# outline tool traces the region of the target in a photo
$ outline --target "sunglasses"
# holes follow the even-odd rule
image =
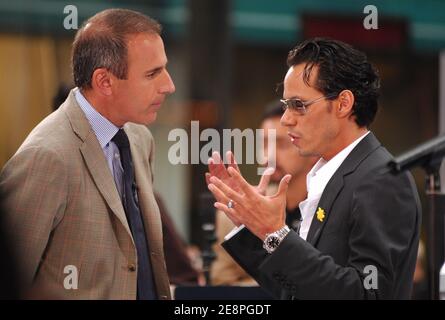
[[[307,107],[321,100],[325,99],[329,99],[333,98],[337,96],[337,94],[330,94],[332,95],[322,96],[313,100],[305,102],[299,99],[281,99],[280,102],[283,103],[283,109],[285,112],[288,108],[289,110],[298,112],[300,114],[306,114],[307,110]]]

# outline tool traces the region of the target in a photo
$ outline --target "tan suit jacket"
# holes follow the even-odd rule
[[[0,191],[4,197],[4,204],[10,229],[19,255],[25,284],[44,289],[51,296],[64,299],[136,299],[137,257],[136,250],[119,194],[101,147],[93,130],[71,91],[67,99],[61,107],[42,121],[29,135],[16,153],[3,168],[0,177]],[[170,299],[169,283],[164,258],[160,213],[153,194],[153,164],[154,143],[150,131],[144,126],[128,123],[123,127],[130,141],[140,208],[145,226],[156,287],[159,299]],[[73,265],[77,271],[77,289],[73,289]]]

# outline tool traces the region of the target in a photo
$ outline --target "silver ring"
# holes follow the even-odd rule
[[[231,209],[232,208],[234,208],[235,202],[234,204],[233,200],[229,200],[228,205],[227,203],[227,207]]]

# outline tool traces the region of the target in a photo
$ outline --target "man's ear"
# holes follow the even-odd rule
[[[354,94],[349,90],[344,90],[342,91],[341,91],[337,98],[338,101],[337,110],[336,110],[339,117],[348,117],[352,113],[352,109],[355,101]]]
[[[111,73],[106,69],[104,68],[97,68],[93,73],[91,83],[94,90],[99,93],[106,96],[110,96],[112,93],[112,89],[111,89],[113,81]]]

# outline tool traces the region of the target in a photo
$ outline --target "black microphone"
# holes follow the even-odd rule
[[[442,160],[445,156],[445,135],[441,135],[426,142],[408,151],[397,157],[388,164],[392,170],[398,173],[412,168],[418,166],[425,167],[423,168],[427,169],[434,166],[440,166]]]

